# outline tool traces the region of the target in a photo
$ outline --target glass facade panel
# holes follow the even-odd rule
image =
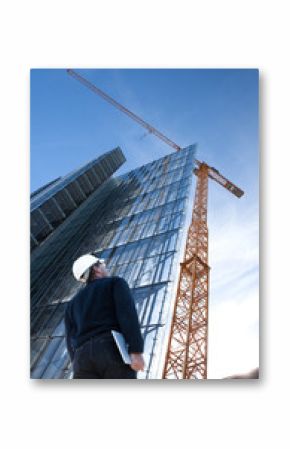
[[[60,191],[55,195],[55,199],[67,217],[75,208],[76,210],[77,205],[70,196],[69,197],[66,191]]]
[[[31,232],[35,237],[38,241],[44,240],[53,230],[53,229],[45,219],[41,213],[39,209],[36,210],[31,213]]]

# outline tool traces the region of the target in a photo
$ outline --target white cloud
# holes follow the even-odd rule
[[[231,303],[221,303],[210,308],[209,343],[209,351],[208,349],[209,363],[208,378],[221,378],[229,375],[246,372],[258,366],[259,351],[258,342],[258,312],[257,293],[253,290],[242,302],[238,303],[234,301]]]
[[[209,331],[208,378],[220,378],[231,374],[247,372],[259,365],[258,354],[259,299],[258,246],[258,221],[256,213],[252,209],[245,213],[239,211],[243,219],[238,219],[238,215],[234,209],[225,207],[215,219],[210,228],[210,235],[209,248],[211,271],[210,276]]]

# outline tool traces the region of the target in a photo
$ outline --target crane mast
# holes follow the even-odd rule
[[[162,377],[170,379],[207,379],[208,335],[208,321],[209,309],[208,305],[209,295],[209,274],[210,268],[208,264],[208,235],[207,218],[208,196],[208,179],[211,178],[239,198],[245,193],[217,171],[203,162],[196,161],[197,165],[194,171],[197,177],[194,205],[191,221],[188,231],[183,261],[180,265],[180,271],[174,308]]]
[[[219,171],[203,162],[195,160],[196,166],[193,171],[197,177],[194,205],[190,226],[188,230],[183,261],[180,265],[180,271],[177,290],[162,377],[170,379],[207,379],[207,374],[208,324],[209,276],[208,255],[208,233],[207,222],[208,178],[212,179],[239,198],[244,194],[242,190],[218,172]],[[73,70],[67,69],[68,74],[73,77],[95,93],[113,105],[160,139],[177,151],[181,150],[181,147],[129,110]]]
[[[175,303],[163,373],[163,378],[184,379],[198,379],[207,377],[208,306],[209,282],[208,249],[207,208],[208,188],[208,166],[203,162],[197,170],[197,180],[194,205],[191,222],[188,231],[183,261],[180,265],[180,271]]]

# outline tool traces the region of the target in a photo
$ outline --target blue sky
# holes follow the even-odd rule
[[[79,70],[80,73],[117,100],[147,121],[181,146],[186,146],[194,142],[199,144],[199,157],[223,170],[230,166],[229,176],[234,176],[237,183],[251,182],[251,164],[257,165],[257,141],[258,137],[257,98],[258,71],[252,70],[152,70],[148,69],[126,70]],[[121,146],[127,158],[127,162],[122,171],[128,170],[158,157],[162,157],[170,152],[171,148],[151,135],[143,136],[147,132],[126,116],[69,76],[65,70],[31,70],[31,191],[58,176],[63,175],[114,146]],[[242,163],[247,167],[242,173],[240,169]]]
[[[209,232],[211,276],[209,341],[209,377],[221,377],[258,366],[258,159],[258,85],[259,75],[257,70],[251,69],[217,70],[133,69],[90,69],[77,71],[125,106],[140,116],[182,147],[196,142],[198,146],[197,158],[213,166],[245,191],[244,198],[238,199],[217,184],[210,182],[209,195]],[[65,70],[35,69],[31,71],[31,191],[59,176],[64,175],[115,146],[121,146],[127,161],[118,173],[123,173],[167,154],[173,150],[154,136],[146,134],[146,130],[100,98],[68,75]]]

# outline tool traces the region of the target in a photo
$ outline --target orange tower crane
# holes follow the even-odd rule
[[[208,317],[209,280],[208,249],[207,205],[208,201],[208,177],[216,181],[238,197],[242,196],[244,192],[224,177],[216,170],[203,162],[196,161],[197,165],[193,172],[197,175],[197,181],[194,206],[191,222],[188,231],[183,261],[181,265],[176,297],[167,350],[162,377],[170,379],[207,379]]]
[[[192,219],[188,230],[184,256],[181,266],[167,349],[162,377],[170,379],[207,379],[208,325],[209,270],[208,261],[208,239],[207,216],[208,192],[208,178],[214,180],[239,198],[243,195],[243,191],[223,176],[214,168],[201,161],[195,160],[196,166],[193,171],[197,177],[197,181]],[[73,70],[67,69],[68,74],[120,110],[177,151],[182,148],[135,114],[116,101],[100,89]]]

